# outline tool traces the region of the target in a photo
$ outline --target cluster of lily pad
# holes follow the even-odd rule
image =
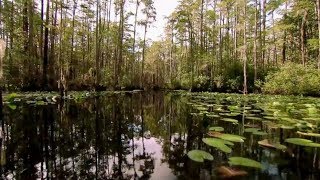
[[[258,136],[260,140],[256,143],[261,147],[284,151],[289,148],[273,138],[275,132],[281,133],[286,132],[292,136],[292,132],[295,132],[294,137],[287,137],[284,141],[290,148],[294,145],[301,147],[306,147],[319,148],[320,144],[317,142],[320,137],[319,131],[320,129],[320,99],[297,97],[254,95],[245,96],[230,94],[204,93],[199,93],[191,95],[189,104],[192,108],[192,115],[196,117],[200,117],[214,120],[215,124],[220,124],[224,127],[218,126],[209,127],[208,137],[201,139],[205,144],[227,154],[231,153],[235,143],[243,143],[246,139],[245,137],[238,135],[223,133],[225,129],[225,123],[231,123],[228,125],[234,125],[248,128],[243,128],[242,132],[252,136]],[[242,157],[231,157],[229,160],[229,165],[262,167],[260,163],[250,159]],[[214,157],[208,153],[201,150],[193,150],[188,153],[188,157],[193,160],[199,162],[206,160],[212,161]],[[236,159],[238,163],[231,163]],[[223,171],[229,168],[224,166]],[[195,160],[194,155],[198,155]]]
[[[8,106],[10,109],[15,110],[19,104],[24,103],[30,105],[39,106],[46,105],[55,104],[61,100],[62,99],[69,100],[73,100],[77,102],[80,102],[85,99],[96,95],[96,93],[92,92],[69,92],[68,96],[62,97],[56,92],[50,93],[34,92],[30,92],[28,93],[15,93],[5,94],[3,100],[4,105]]]
[[[208,137],[202,139],[203,143],[218,150],[227,154],[230,154],[232,151],[232,149],[235,144],[233,143],[242,143],[244,142],[246,138],[242,136],[238,135],[223,133],[224,129],[225,128],[221,127],[215,126],[216,127],[211,127],[209,128]],[[254,160],[248,158],[240,157],[229,157],[228,165],[233,166],[242,166],[256,168],[260,169],[262,168],[262,164]],[[205,151],[201,150],[190,150],[187,155],[190,159],[194,161],[202,163],[206,160],[210,161],[214,161],[214,157],[209,153]],[[248,174],[244,171],[240,171],[232,169],[231,167],[222,166],[217,169],[218,172],[223,173],[223,176],[229,177],[241,175],[245,175]]]

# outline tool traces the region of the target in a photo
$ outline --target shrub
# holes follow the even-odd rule
[[[320,71],[312,66],[303,66],[299,64],[292,63],[288,63],[283,66],[277,71],[273,73],[269,73],[266,78],[266,81],[262,88],[263,92],[268,93],[274,94],[297,95],[305,95],[320,96]]]

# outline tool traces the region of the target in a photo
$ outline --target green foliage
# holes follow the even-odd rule
[[[230,146],[234,145],[234,144],[228,141],[220,139],[214,138],[203,138],[202,141],[206,144],[212,147],[214,147],[221,151],[222,151],[226,153],[231,153],[232,149],[226,145],[232,145]]]
[[[241,166],[250,167],[255,168],[262,169],[262,165],[261,163],[251,159],[240,157],[230,157],[229,159],[229,163],[230,165]]]
[[[5,99],[10,102],[13,102],[16,97],[17,99],[18,95],[17,93],[12,93],[8,95]]]
[[[312,141],[307,139],[297,138],[289,138],[285,140],[285,142],[296,145],[301,146],[310,147],[319,148],[320,146],[320,144],[319,143],[315,143]]]
[[[204,160],[208,160],[212,161],[213,160],[213,156],[210,154],[204,151],[200,150],[192,150],[187,153],[189,154],[187,154],[190,159],[197,162],[201,162],[200,163],[204,162]]]
[[[244,142],[244,141],[246,138],[242,136],[231,134],[223,134],[216,136],[219,137],[219,138],[227,141],[236,142],[240,142],[240,143]]]
[[[225,130],[223,129],[225,128],[216,126],[214,127],[210,127],[209,130],[212,131],[221,132]]]
[[[288,63],[283,66],[277,71],[273,73],[271,73],[266,77],[266,81],[263,87],[263,91],[267,93],[276,94],[283,94],[304,95],[309,95],[320,96],[320,71],[312,66],[308,66],[304,67],[303,65],[292,63]]]

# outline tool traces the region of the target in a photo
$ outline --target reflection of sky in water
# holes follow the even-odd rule
[[[164,179],[168,180],[172,179],[176,179],[176,178],[172,172],[172,171],[167,163],[163,163],[161,162],[161,158],[163,158],[162,149],[162,144],[158,139],[151,137],[153,138],[148,139],[144,138],[145,153],[147,154],[151,154],[152,158],[154,158],[154,171],[152,175],[151,174],[151,179]],[[137,148],[136,150],[135,148],[135,155],[142,154],[143,154],[143,147],[142,138],[134,139],[134,143]],[[144,164],[138,161],[135,165],[137,170],[138,168],[139,170],[139,166]],[[138,175],[140,176],[142,175],[141,173],[143,172],[139,172]],[[132,159],[130,159],[130,162],[132,162]],[[130,144],[132,145],[132,141]]]

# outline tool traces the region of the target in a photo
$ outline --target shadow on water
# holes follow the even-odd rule
[[[154,93],[130,93],[112,94],[85,99],[62,101],[58,104],[45,105],[39,106],[23,104],[13,109],[6,106],[3,110],[4,114],[1,124],[1,129],[3,136],[1,142],[1,179],[35,179],[39,178],[52,179],[157,179],[215,179],[219,177],[215,174],[214,167],[227,163],[227,155],[204,145],[202,139],[206,134],[206,128],[215,122],[208,119],[196,118],[191,115],[192,108],[186,105],[189,101],[189,97],[174,93],[158,92]],[[261,148],[254,145],[259,140],[248,136],[250,141],[235,147],[234,154],[251,157],[263,163],[266,168],[262,171],[253,171],[244,179],[319,179],[319,173],[309,173],[307,166],[303,161],[299,166],[294,160],[279,152]],[[215,159],[213,163],[196,164],[187,158],[186,153],[193,149],[204,149],[213,154]],[[221,124],[229,132],[236,132],[243,131],[240,126],[233,126]]]

